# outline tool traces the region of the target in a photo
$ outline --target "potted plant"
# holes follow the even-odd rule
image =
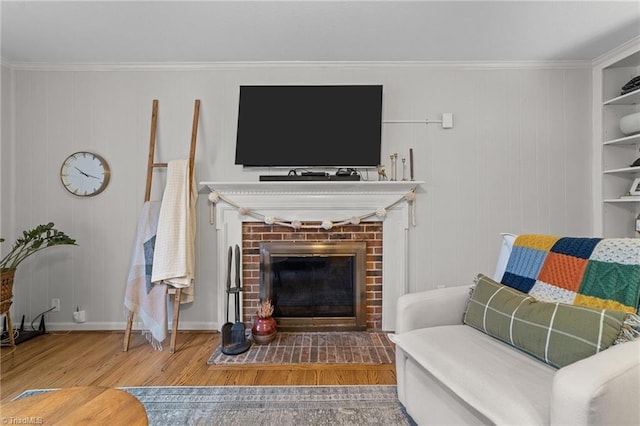
[[[274,340],[277,330],[277,324],[274,318],[272,317],[274,309],[271,299],[267,298],[261,302],[257,312],[257,316],[252,327],[252,335],[256,344],[267,344]]]
[[[37,252],[53,246],[62,245],[76,245],[76,241],[65,234],[65,233],[54,228],[54,223],[49,223],[40,225],[28,231],[23,231],[22,236],[15,240],[11,249],[0,261],[1,282],[0,305],[0,313],[7,312],[12,302],[12,289],[15,272],[18,265],[28,257]],[[0,242],[5,241],[1,237]]]

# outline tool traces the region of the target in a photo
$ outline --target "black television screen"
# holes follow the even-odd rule
[[[246,166],[315,167],[373,167],[380,164],[381,146],[382,85],[282,86],[240,86],[240,87],[235,163]]]

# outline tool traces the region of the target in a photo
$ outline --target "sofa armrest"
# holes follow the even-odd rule
[[[554,375],[551,405],[551,425],[605,425],[640,425],[640,353],[640,339],[611,347],[597,354],[562,368]]]
[[[397,312],[395,333],[397,334],[416,329],[444,325],[449,325],[462,324],[463,316],[470,294],[470,290],[468,286],[460,286],[458,287],[450,287],[406,294],[399,298],[397,304]]]

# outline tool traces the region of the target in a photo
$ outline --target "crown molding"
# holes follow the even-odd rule
[[[630,51],[634,50],[636,51],[640,51],[640,36],[636,36],[630,40],[607,52],[594,59],[592,62],[592,66],[595,67],[607,66],[609,64],[615,62],[623,57],[628,55]]]
[[[233,70],[255,68],[343,68],[351,69],[366,68],[389,68],[408,69],[412,68],[433,69],[471,70],[492,69],[591,69],[592,61],[497,61],[284,61],[210,62],[140,62],[118,63],[64,63],[42,62],[19,62],[0,59],[2,65],[18,71],[144,71],[172,71]]]

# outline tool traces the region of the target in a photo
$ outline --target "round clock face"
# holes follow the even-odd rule
[[[77,196],[93,196],[98,194],[106,188],[110,178],[110,170],[106,161],[100,156],[96,154],[88,152],[76,152],[65,159],[60,170],[60,178],[65,188],[71,193]]]

